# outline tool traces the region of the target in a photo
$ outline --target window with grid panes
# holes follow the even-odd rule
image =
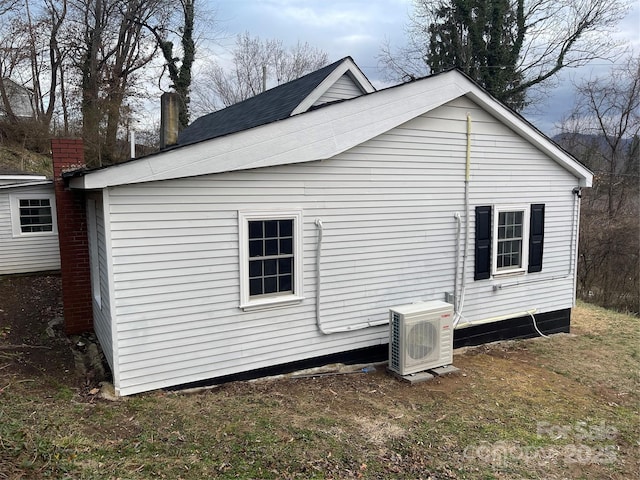
[[[293,219],[270,219],[268,220],[252,220],[248,222],[249,278],[249,293],[251,297],[284,293],[293,293],[294,285],[294,236]]]
[[[53,217],[52,213],[51,202],[49,198],[41,198],[37,199],[19,199],[19,210],[20,228],[22,233],[49,232],[53,232]]]
[[[493,231],[493,274],[512,273],[525,271],[528,261],[529,233],[529,206],[506,206],[502,207],[495,207]]]
[[[508,212],[499,212],[498,217],[498,228],[496,262],[496,269],[498,270],[522,267],[523,227],[523,223],[524,211],[510,211]]]

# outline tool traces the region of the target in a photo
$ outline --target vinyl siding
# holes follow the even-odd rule
[[[345,73],[312,105],[317,106],[334,101],[348,99],[362,95],[363,93],[359,86],[355,83],[347,73]]]
[[[53,185],[40,186],[20,187],[0,190],[0,275],[56,270],[60,269],[60,259],[57,233],[18,236],[14,237],[12,231],[12,225],[10,195],[49,194],[53,195]],[[52,202],[56,201],[52,197]]]
[[[94,319],[94,329],[99,340],[105,356],[113,372],[114,370],[114,351],[112,337],[113,333],[111,316],[109,282],[108,274],[109,268],[109,261],[105,228],[104,205],[102,196],[98,194],[90,194],[89,198],[95,202],[95,210],[87,209],[87,216],[95,215],[95,235],[89,230],[89,243],[92,254],[97,253],[97,262],[91,262],[91,269],[97,268],[97,273],[92,272],[92,281],[97,278],[98,286],[92,286],[92,290],[96,287],[100,294],[100,302],[96,301],[95,295],[92,294]],[[95,250],[91,243],[96,241]]]
[[[572,306],[574,280],[567,274],[570,269],[572,190],[578,180],[466,99],[459,99],[405,124],[329,160],[113,188],[108,191],[114,294],[113,301],[117,343],[118,392],[125,395],[388,342],[387,326],[325,336],[318,332],[315,322],[317,228],[313,222],[319,217],[323,222],[321,311],[324,328],[387,320],[390,307],[422,300],[442,300],[446,291],[453,291],[456,232],[455,212],[463,214],[467,111],[473,118],[470,212],[478,205],[546,203],[544,261],[542,273],[473,282],[473,214],[471,224],[464,315],[470,322],[535,309],[542,313]],[[238,210],[270,209],[303,209],[304,300],[298,305],[244,313],[239,309]],[[536,281],[520,286],[505,286],[515,281]],[[501,290],[492,290],[498,282],[505,285]]]

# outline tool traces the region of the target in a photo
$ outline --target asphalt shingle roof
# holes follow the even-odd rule
[[[241,102],[199,118],[181,132],[178,139],[177,145],[182,146],[237,132],[269,123],[287,118],[300,103],[345,59],[342,59],[290,82],[280,85]]]

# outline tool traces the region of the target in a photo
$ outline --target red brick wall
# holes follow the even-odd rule
[[[65,330],[67,334],[76,334],[93,330],[92,296],[85,199],[84,192],[69,189],[62,178],[62,173],[84,167],[83,142],[79,139],[51,139],[52,154],[61,265],[62,287]]]

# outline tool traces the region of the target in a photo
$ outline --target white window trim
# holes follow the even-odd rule
[[[48,236],[57,235],[57,218],[55,196],[54,194],[32,193],[23,193],[19,194],[12,194],[9,196],[12,228],[12,237],[25,237]],[[20,218],[20,200],[31,200],[33,199],[37,200],[44,199],[49,199],[51,208],[52,220],[52,231],[46,232],[22,232]]]
[[[279,307],[300,303],[304,299],[303,292],[303,243],[302,210],[281,210],[259,211],[253,210],[251,211],[238,211],[239,234],[240,302],[239,308],[246,311]],[[289,220],[293,220],[293,226],[294,240],[293,244],[294,252],[294,269],[293,294],[282,294],[251,299],[249,292],[249,274],[248,225],[250,221],[259,220]]]
[[[526,273],[528,266],[529,233],[530,221],[530,205],[526,204],[519,204],[517,205],[507,205],[493,206],[492,244],[492,272],[493,276],[498,276],[518,274],[522,274]],[[523,229],[522,238],[521,267],[498,270],[497,266],[498,238],[498,225],[499,213],[504,212],[513,212],[516,211],[523,211]]]

